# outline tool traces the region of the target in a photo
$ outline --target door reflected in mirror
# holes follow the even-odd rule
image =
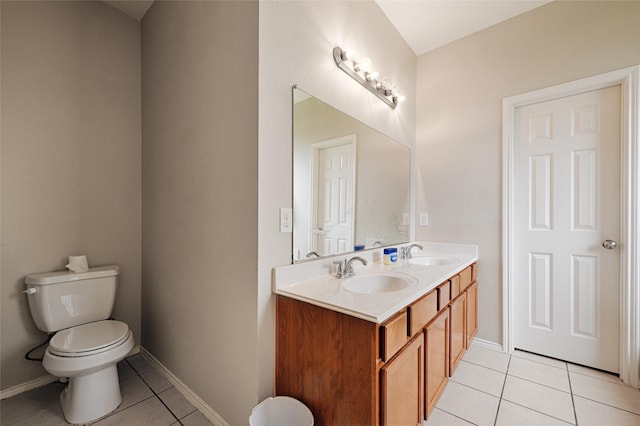
[[[407,242],[409,238],[410,154],[409,148],[299,89],[294,87],[293,96],[293,262],[355,251],[360,249],[391,245]]]

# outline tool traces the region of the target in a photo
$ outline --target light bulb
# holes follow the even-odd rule
[[[353,50],[341,50],[341,52],[340,56],[343,61],[353,61],[355,54]]]
[[[384,95],[387,96],[392,96],[392,92],[393,93],[391,89],[392,85],[393,84],[391,80],[387,78],[386,78],[382,80],[382,90],[384,90]]]
[[[374,71],[370,72],[365,73],[366,80],[370,82],[372,82],[376,80],[378,78],[379,74],[378,72]]]
[[[371,61],[370,59],[365,57],[361,60],[355,63],[355,70],[357,71],[368,72],[371,68]]]

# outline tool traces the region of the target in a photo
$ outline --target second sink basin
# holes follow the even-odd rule
[[[442,266],[451,265],[458,262],[457,258],[442,256],[419,256],[408,259],[409,264],[428,266]]]
[[[379,274],[372,274],[356,275],[345,280],[343,286],[346,290],[360,294],[372,294],[393,292],[402,290],[417,283],[417,280],[412,277],[406,275],[393,273],[381,273]]]

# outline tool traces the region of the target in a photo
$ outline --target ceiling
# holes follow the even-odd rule
[[[545,4],[550,0],[533,1],[529,0],[399,0],[375,0],[389,19],[416,54],[419,55],[481,30]]]
[[[115,8],[120,10],[130,16],[140,21],[146,12],[151,6],[154,0],[101,0],[105,3]]]
[[[523,13],[549,2],[551,0],[375,0],[389,19],[416,54],[419,55]],[[139,20],[142,18],[154,0],[102,0],[108,4]]]

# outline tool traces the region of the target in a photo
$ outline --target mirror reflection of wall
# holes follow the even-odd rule
[[[370,247],[391,245],[409,241],[410,153],[409,148],[299,89],[294,87],[293,127],[293,261],[299,261],[354,251],[356,246]]]

